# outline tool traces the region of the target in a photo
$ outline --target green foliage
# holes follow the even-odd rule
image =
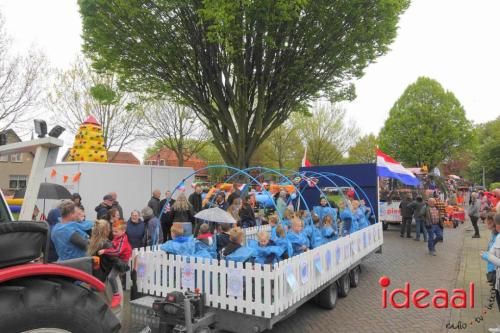
[[[500,182],[492,182],[491,184],[490,182],[489,190],[492,191],[498,188],[500,188]]]
[[[466,149],[471,144],[472,136],[472,126],[470,121],[466,119],[465,112],[462,106],[452,92],[444,90],[438,82],[430,78],[420,77],[416,82],[408,86],[402,95],[396,102],[390,111],[389,117],[379,135],[379,143],[382,150],[400,160],[408,166],[421,166],[426,163],[430,170],[445,160]]]
[[[353,163],[351,164],[360,163],[376,163],[376,157],[377,137],[372,134],[368,134],[358,139],[355,145],[348,149],[348,154],[347,163]]]
[[[327,102],[327,105],[318,105],[310,111],[310,115],[293,115],[292,122],[297,129],[299,135],[307,146],[307,157],[311,164],[316,166],[323,165],[343,164],[344,160],[343,156],[356,141],[359,132],[354,123],[346,120],[346,110]],[[300,155],[304,151],[300,148]]]
[[[477,139],[475,142],[473,160],[470,165],[469,172],[474,181],[482,184],[483,167],[484,168],[485,178],[485,183],[487,184],[496,181],[500,178],[500,116],[497,119],[477,126],[475,130]]]
[[[106,84],[99,83],[94,86],[90,88],[90,95],[96,100],[103,105],[113,105],[119,102],[119,97],[117,93],[110,86]]]
[[[362,0],[356,1],[324,0],[279,0],[275,1],[233,0],[79,0],[83,23],[84,50],[92,59],[96,69],[113,71],[119,74],[121,85],[129,90],[162,95],[166,93],[192,108],[212,133],[215,145],[227,163],[241,167],[247,166],[255,151],[292,113],[303,109],[305,104],[323,94],[333,100],[353,98],[354,92],[349,82],[361,76],[367,65],[388,51],[388,46],[395,38],[399,16],[409,5],[409,0]]]

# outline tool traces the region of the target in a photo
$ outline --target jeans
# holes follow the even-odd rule
[[[402,219],[401,228],[401,232],[400,230],[401,236],[404,236],[405,230],[406,227],[406,233],[409,238],[411,235],[411,229],[412,217],[403,217]]]
[[[108,280],[110,284],[112,291],[113,294],[117,294],[118,292],[118,287],[117,280],[116,280],[119,276],[120,273],[117,268],[113,267],[109,275],[108,276]]]
[[[479,236],[478,219],[478,217],[476,216],[470,216],[471,221],[474,228],[475,233],[473,234]]]
[[[430,227],[432,228],[427,229],[428,233],[428,247],[429,251],[434,252],[435,250],[435,246],[438,241],[443,240],[443,231],[439,225],[438,224],[434,224]]]
[[[424,241],[427,241],[427,231],[424,225],[424,221],[421,219],[416,219],[416,238],[414,239],[419,240],[420,238],[420,233],[422,233],[424,238]]]

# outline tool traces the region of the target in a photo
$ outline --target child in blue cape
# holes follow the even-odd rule
[[[303,226],[303,221],[296,217],[291,220],[291,230],[287,232],[286,237],[291,244],[293,251],[293,256],[298,255],[308,250],[308,245],[309,241],[308,241],[307,237],[303,231],[304,227]]]
[[[313,213],[312,218],[313,223],[314,224],[309,227],[311,231],[310,238],[310,242],[312,250],[313,249],[318,247],[324,244],[325,242],[324,238],[323,237],[321,223],[319,216]]]
[[[327,242],[329,242],[337,239],[338,233],[337,224],[336,222],[334,223],[331,216],[330,215],[326,215],[323,220],[322,236],[323,236],[325,244]]]
[[[287,259],[293,256],[293,249],[291,244],[286,237],[286,232],[282,225],[278,224],[275,229],[275,238],[271,238],[274,243],[278,246],[280,246],[283,250],[284,251],[281,257],[281,259]]]
[[[194,255],[195,251],[195,246],[194,241],[192,237],[184,236],[184,229],[182,223],[173,223],[171,230],[171,236],[172,240],[167,241],[160,246],[160,249],[164,251],[169,254],[179,255],[186,256],[190,256]]]
[[[216,242],[212,233],[210,233],[210,227],[207,223],[203,223],[200,227],[199,231],[199,235],[197,237],[195,241],[195,251],[194,255],[198,257],[209,258],[217,258],[217,247]]]
[[[291,221],[294,216],[294,212],[292,209],[288,208],[286,208],[283,215],[282,222],[281,222],[283,225],[285,229],[285,231],[290,229],[291,225]]]
[[[353,232],[353,216],[350,209],[346,207],[346,203],[342,200],[339,204],[340,218],[342,222],[342,236],[348,235],[349,234]]]
[[[352,207],[353,219],[356,223],[357,230],[360,230],[368,226],[369,224],[368,220],[366,219],[365,212],[360,206],[360,202],[356,200],[352,200]]]
[[[375,218],[370,207],[366,206],[366,203],[364,199],[361,199],[360,202],[360,207],[364,213],[369,225],[373,224],[375,222]]]
[[[274,243],[270,238],[270,234],[265,231],[260,231],[257,236],[258,240],[250,240],[248,245],[255,250],[253,255],[254,259],[254,263],[265,264],[272,264],[277,263],[280,259],[285,250],[281,247]]]
[[[244,246],[242,246],[244,234],[242,228],[236,227],[230,230],[229,237],[230,242],[226,247],[222,249],[221,254],[221,258],[224,259],[239,262],[245,262],[252,258],[254,254],[254,249]]]
[[[337,220],[337,209],[333,207],[329,207],[328,202],[326,198],[322,197],[320,200],[320,205],[318,206],[314,206],[313,209],[314,213],[318,215],[320,219],[320,223],[322,224],[322,220],[323,222],[325,216],[330,214],[334,222],[335,221]]]

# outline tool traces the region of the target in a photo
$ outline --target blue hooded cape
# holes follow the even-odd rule
[[[293,251],[293,256],[300,254],[304,252],[301,248],[304,246],[309,248],[309,241],[305,233],[301,232],[298,234],[294,232],[288,232],[286,236],[287,239],[291,244]]]
[[[330,226],[324,226],[322,229],[322,235],[324,239],[325,242],[336,240],[338,237],[338,236],[336,231],[337,230]]]
[[[262,246],[255,240],[249,240],[248,247],[252,248],[255,251],[253,256],[255,263],[264,264],[273,264],[279,261],[281,256],[285,250],[281,247],[277,245],[272,241],[266,246]]]
[[[340,218],[343,222],[342,234],[344,235],[349,234],[355,231],[354,228],[354,219],[352,214],[349,208],[347,208],[340,212]]]
[[[337,209],[331,207],[315,206],[313,207],[313,211],[320,219],[321,226],[323,224],[323,220],[325,216],[330,215],[332,218],[333,223],[336,224],[337,218]]]
[[[175,240],[170,240],[161,245],[160,249],[167,253],[177,255],[188,256],[192,256],[195,252],[195,244],[193,238],[185,236],[181,236],[174,239]]]
[[[197,257],[213,259],[217,259],[216,243],[215,239],[211,246],[203,242],[198,240],[194,240],[194,256]]]
[[[366,219],[365,210],[361,207],[360,207],[356,210],[355,214],[355,218],[358,225],[358,230],[362,229],[369,226],[369,222],[367,218]]]
[[[310,226],[311,230],[311,235],[310,240],[311,248],[316,248],[324,244],[325,242],[322,232],[322,228],[321,228],[317,226],[313,225],[314,226]]]
[[[242,246],[232,253],[227,256],[224,257],[224,259],[233,261],[238,262],[245,262],[249,260],[250,258],[254,256],[254,249],[250,248],[251,247]]]

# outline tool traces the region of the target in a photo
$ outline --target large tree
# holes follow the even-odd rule
[[[373,134],[368,134],[358,139],[358,141],[353,146],[349,148],[348,152],[348,156],[347,163],[376,163],[376,157],[377,137]]]
[[[406,163],[407,166],[418,166],[427,165],[431,171],[436,166],[467,147],[471,143],[472,124],[466,117],[464,109],[453,93],[444,89],[437,81],[426,77],[419,77],[416,82],[408,86],[404,92],[391,109],[387,120],[379,135],[379,145],[383,151]]]
[[[189,108],[172,102],[167,100],[158,100],[148,103],[144,108],[144,119],[147,125],[142,129],[149,138],[153,138],[159,142],[161,146],[165,147],[171,150],[175,153],[178,160],[178,165],[183,167],[184,161],[201,151],[208,141],[209,137],[209,133],[203,123],[197,119],[195,113]]]
[[[356,141],[358,136],[359,131],[354,123],[346,119],[346,110],[330,103],[325,104],[317,104],[311,111],[309,115],[305,114],[296,114],[292,117],[292,121],[299,134],[307,148],[307,159],[314,165],[330,165],[343,163],[343,156]],[[302,154],[304,149],[299,149]]]
[[[55,120],[67,128],[71,133],[76,134],[79,127],[89,115],[93,115],[102,126],[106,150],[120,150],[135,141],[142,130],[141,125],[141,111],[134,96],[119,89],[116,75],[112,73],[98,73],[93,70],[87,60],[79,57],[68,71],[60,71],[57,75],[53,88],[49,92],[46,100],[47,106],[52,112]]]
[[[162,94],[167,93],[187,104],[199,115],[213,135],[215,145],[227,163],[240,167],[247,167],[251,157],[260,144],[295,111],[301,108],[320,93],[336,100],[353,97],[353,87],[347,83],[362,76],[364,68],[379,56],[385,54],[396,35],[399,16],[408,6],[409,0],[369,0],[351,1],[329,0],[281,0],[275,1],[233,0],[79,0],[83,23],[84,50],[93,60],[96,68],[111,70],[118,73],[124,86],[131,90]]]
[[[477,183],[482,183],[483,173],[484,170],[485,185],[487,185],[492,182],[500,182],[500,116],[498,118],[492,121],[477,125],[475,129],[476,139],[476,144],[472,155],[473,159],[469,168],[469,173]]]
[[[37,52],[33,51],[24,57],[13,55],[11,51],[11,42],[4,29],[4,19],[0,14],[0,132],[5,129],[14,125],[18,125],[30,119],[34,115],[32,108],[38,105],[40,94],[43,89],[42,83],[47,73],[47,63],[44,56]]]
[[[300,139],[298,129],[289,121],[287,121],[271,133],[267,140],[266,139],[257,152],[261,151],[261,155],[262,165],[267,165],[281,169],[285,168],[294,169],[299,166],[302,152],[302,143]]]

